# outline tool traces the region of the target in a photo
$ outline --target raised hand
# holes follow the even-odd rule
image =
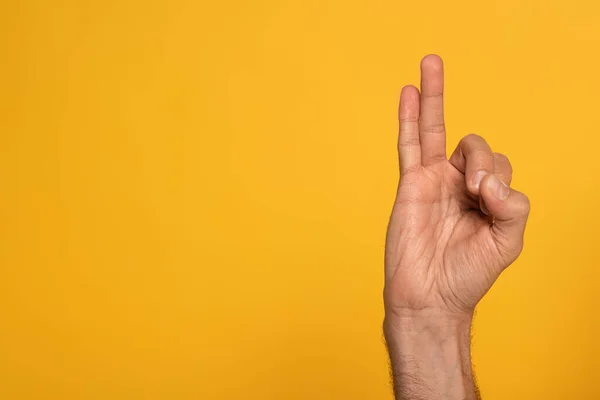
[[[425,310],[458,314],[471,313],[478,302],[489,289],[501,272],[517,258],[523,248],[523,235],[529,211],[529,202],[526,196],[510,187],[512,172],[511,166],[506,156],[494,152],[482,137],[472,134],[463,138],[450,158],[446,158],[446,136],[443,107],[443,62],[437,55],[428,55],[421,61],[421,94],[415,86],[407,86],[402,89],[399,109],[400,131],[398,145],[400,164],[400,182],[387,233],[385,260],[385,304],[387,313],[401,313]]]

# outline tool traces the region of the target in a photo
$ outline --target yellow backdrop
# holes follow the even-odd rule
[[[503,275],[479,308],[475,326],[474,361],[485,400],[599,398],[599,281],[600,169],[599,165],[600,9],[596,1],[505,0],[485,1],[314,0],[208,1],[176,0],[3,1],[0,10],[1,49],[0,166],[0,399],[391,399],[382,338],[382,260],[385,229],[396,186],[396,106],[401,85],[418,82],[418,63],[424,54],[438,52],[446,62],[448,147],[470,131],[486,136],[494,149],[510,155],[515,171],[514,186],[530,195],[532,210],[523,256]]]

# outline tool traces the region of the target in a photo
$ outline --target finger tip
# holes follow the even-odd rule
[[[419,110],[420,94],[418,89],[415,86],[409,85],[403,87],[400,97],[399,108],[399,118],[404,119],[402,118],[418,119],[419,115]]]
[[[488,185],[489,180],[492,175],[493,174],[487,173],[481,180],[479,186],[482,192],[486,190]]]
[[[467,189],[469,192],[471,194],[475,196],[480,196],[480,191],[479,187],[475,186],[472,184],[467,184]]]
[[[488,186],[488,182],[492,174],[487,174],[489,175],[484,176],[480,183],[478,191],[479,191],[480,203],[480,209],[482,213],[488,216],[493,216],[498,207],[501,205],[497,199],[493,194]]]
[[[472,194],[476,195],[480,195],[480,188],[483,181],[486,176],[489,175],[489,172],[483,169],[480,169],[466,179],[467,187]]]
[[[443,69],[443,61],[441,57],[439,55],[435,54],[429,54],[425,56],[424,56],[422,60],[421,61],[421,69],[424,70],[429,70],[438,71]]]
[[[480,195],[479,185],[475,185],[472,179],[472,177],[469,177],[465,176],[465,184],[468,191],[471,195],[478,196]]]
[[[401,98],[419,98],[420,92],[419,94],[419,90],[416,86],[412,85],[404,85],[406,86],[402,87],[401,94]]]
[[[489,190],[488,184],[491,174],[487,174],[487,175],[483,177],[479,185],[478,190],[481,197],[485,199],[489,198],[491,195],[490,188]]]

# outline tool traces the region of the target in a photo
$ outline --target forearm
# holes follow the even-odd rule
[[[384,325],[384,331],[391,361],[396,400],[478,400],[479,396],[473,377],[470,353],[470,340],[471,316],[453,317],[443,316],[433,313],[422,315],[400,315],[396,313],[387,313]]]

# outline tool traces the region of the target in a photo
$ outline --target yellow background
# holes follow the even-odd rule
[[[515,171],[514,186],[531,196],[532,210],[524,254],[500,279],[479,308],[475,326],[474,363],[485,400],[600,398],[599,289],[600,168],[599,163],[600,9],[596,1],[291,0],[232,1],[3,1],[0,10],[1,49],[0,76],[0,399],[391,399],[382,336],[382,258],[385,229],[396,186],[396,105],[401,85],[418,82],[418,63],[424,54],[437,52],[446,60],[448,147],[470,131],[486,136],[494,149],[510,155]]]

